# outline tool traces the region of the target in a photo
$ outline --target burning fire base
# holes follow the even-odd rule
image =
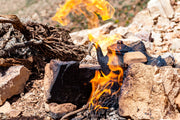
[[[148,93],[148,97],[151,90],[148,88],[154,84],[149,85],[145,83],[141,83],[148,86],[138,91],[137,83],[130,83],[135,82],[133,76],[136,76],[137,73],[139,73],[137,69],[141,69],[141,73],[146,66],[140,65],[144,68],[134,66],[136,67],[132,68],[133,64],[131,66],[125,59],[126,53],[141,52],[148,59],[144,60],[133,60],[133,63],[141,63],[148,64],[146,68],[151,68],[155,70],[149,77],[152,77],[151,81],[154,79],[153,74],[155,71],[155,75],[160,73],[157,71],[163,71],[163,66],[172,66],[174,61],[170,56],[164,59],[160,57],[156,58],[151,57],[146,51],[145,45],[141,42],[137,42],[133,43],[128,46],[122,42],[118,40],[117,44],[112,44],[114,45],[108,47],[108,54],[105,56],[103,56],[100,46],[96,45],[97,54],[99,65],[84,65],[77,62],[70,61],[68,62],[64,62],[53,60],[46,67],[46,71],[44,80],[45,84],[45,98],[47,102],[66,103],[72,103],[76,105],[79,109],[70,113],[66,115],[62,119],[66,118],[71,117],[76,114],[78,115],[73,119],[102,119],[100,118],[110,119],[109,116],[113,114],[116,119],[123,119],[118,115],[121,115],[126,118],[131,118],[135,119],[137,117],[129,116],[127,113],[128,110],[125,108],[133,109],[129,105],[134,106],[131,104],[127,104],[129,98],[135,99],[139,97],[137,97],[136,93],[129,94],[131,87],[135,86],[137,87],[137,94],[144,93],[143,97]],[[145,107],[147,111],[145,109],[146,115],[141,115],[141,118],[151,119],[153,117],[157,118],[157,115],[151,115],[152,110],[149,112],[148,110],[152,109],[152,106],[155,106],[153,102],[150,108],[147,104]],[[179,88],[175,88],[174,98],[178,94]],[[136,105],[137,109],[143,112],[143,108],[137,108],[142,104]],[[175,84],[179,85],[179,82],[175,81],[174,85]],[[174,110],[172,115],[178,111]],[[173,105],[175,110],[177,108],[172,104],[171,108]],[[163,99],[159,98],[158,98],[160,102]],[[129,96],[126,99],[125,95]],[[139,78],[143,79],[141,75]],[[79,108],[84,105],[85,107]],[[123,71],[125,76],[123,77]],[[121,91],[121,85],[123,86]],[[147,90],[149,92],[144,92]],[[155,107],[158,109],[163,109]],[[134,95],[136,98],[133,98]],[[139,112],[137,111],[138,116]],[[123,79],[125,80],[123,83]],[[139,100],[137,99],[137,103]],[[170,104],[166,103],[164,104]],[[165,99],[169,98],[164,98]]]

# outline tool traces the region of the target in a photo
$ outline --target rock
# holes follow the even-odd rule
[[[127,27],[123,27],[122,26],[118,27],[114,29],[110,32],[110,36],[111,35],[119,34],[123,36],[129,31],[127,31]]]
[[[177,104],[179,111],[180,109],[180,94],[176,97],[175,102]]]
[[[180,54],[178,53],[173,53],[173,54],[175,61],[175,66],[176,68],[180,68]]]
[[[130,65],[126,73],[126,77],[121,88],[121,94],[119,98],[119,112],[120,116],[128,116],[132,118],[133,119],[174,119],[179,113],[176,106],[175,99],[180,90],[180,80],[179,82],[180,76],[180,69],[176,68],[169,67],[159,67],[148,65],[147,65],[140,63],[136,63]]]
[[[147,60],[146,56],[142,53],[138,51],[136,52],[129,52],[125,53],[123,57],[124,61],[124,63],[129,65],[133,63],[143,63],[147,62]]]
[[[26,81],[29,79],[30,71],[26,68],[23,66],[12,66],[7,69],[8,70],[2,70],[1,68],[0,77],[0,105],[2,105],[6,100],[7,99],[22,92],[23,92]]]
[[[50,116],[54,119],[58,119],[62,117],[64,115],[75,110],[77,107],[78,106],[71,104],[73,103],[68,103],[60,104],[54,103],[50,103],[49,105],[48,103],[49,111],[46,112],[49,112]]]
[[[158,17],[158,18],[157,22],[158,20],[156,27],[158,28],[154,28],[157,30],[162,31],[168,30],[166,29],[170,28],[170,20],[168,18],[164,17]]]
[[[152,37],[154,40],[154,45],[157,46],[162,46],[163,43],[162,42],[161,33],[152,32]]]
[[[88,34],[92,34],[95,38],[101,35],[108,34],[109,34],[111,30],[115,29],[117,26],[110,22],[111,23],[108,23],[97,28],[89,29],[76,32],[70,33],[70,35],[72,39],[74,44],[77,45],[86,45],[90,42],[88,36]]]
[[[0,113],[6,114],[10,113],[10,112],[12,109],[10,103],[6,101],[1,107],[0,105]]]
[[[174,14],[174,11],[170,3],[170,0],[150,0],[148,3],[147,7],[149,10],[153,18],[153,19],[158,17],[160,15],[164,17],[172,18]]]
[[[142,40],[146,42],[151,42],[151,32],[149,31],[145,31],[143,30],[138,32],[134,35],[136,36]]]
[[[176,38],[172,40],[172,44],[171,48],[173,51],[180,52],[180,43],[179,45],[180,41],[180,38]]]
[[[162,55],[161,56],[166,62],[167,66],[174,66],[175,64],[175,60],[173,54],[172,54],[168,52],[167,52]]]
[[[144,31],[147,30],[151,31],[154,23],[153,19],[150,14],[149,11],[150,10],[142,10],[141,12],[137,13],[137,15],[133,18],[133,22],[128,26],[128,32],[130,32],[135,33],[139,31],[144,30]]]
[[[19,110],[14,110],[14,109],[10,111],[9,116],[15,118],[13,117],[18,117],[21,113],[21,111]]]

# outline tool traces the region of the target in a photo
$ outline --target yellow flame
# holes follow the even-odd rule
[[[94,108],[97,112],[98,109],[108,109],[108,107],[106,107],[102,106],[97,103],[93,102],[96,101],[98,101],[103,94],[106,93],[110,95],[113,95],[118,93],[120,89],[120,87],[119,88],[117,91],[113,92],[111,91],[111,87],[115,84],[113,83],[118,83],[119,85],[120,86],[122,85],[123,75],[123,70],[119,64],[118,66],[118,63],[115,64],[117,65],[112,64],[112,62],[119,62],[118,61],[113,59],[118,57],[115,52],[116,51],[110,51],[112,52],[111,56],[107,56],[109,57],[108,65],[110,70],[111,70],[109,74],[107,75],[106,75],[103,73],[99,71],[96,71],[95,74],[94,78],[90,81],[92,85],[92,90],[91,95],[89,99],[89,107],[94,106]],[[119,72],[118,74],[113,71],[117,71]]]
[[[100,35],[96,38],[92,36],[94,35],[90,34],[89,33],[88,37],[90,41],[94,43],[96,48],[97,48],[98,45],[100,45],[103,53],[105,56],[107,53],[107,47],[115,43],[122,38],[120,34],[111,35],[111,36],[104,35]]]
[[[53,18],[52,19],[56,21],[57,21],[63,25],[67,25],[69,22],[70,21],[68,17],[69,13],[73,12],[77,14],[82,14],[86,17],[88,22],[88,26],[92,28],[93,27],[98,27],[99,23],[98,17],[97,14],[99,14],[102,18],[102,20],[106,20],[112,18],[113,14],[114,14],[115,10],[111,5],[110,3],[109,3],[105,0],[66,0],[65,4],[62,7],[60,4],[60,7]]]

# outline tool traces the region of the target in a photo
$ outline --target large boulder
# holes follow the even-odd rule
[[[30,71],[25,67],[21,65],[17,66],[12,66],[7,69],[8,70],[2,69],[0,69],[0,105],[2,105],[6,100],[6,99],[10,98],[14,95],[21,94],[19,93],[23,92],[26,81],[29,79]]]
[[[178,68],[173,68],[169,66],[162,67],[158,67],[149,65],[147,65],[140,63],[136,63],[130,65],[126,73],[126,77],[123,83],[121,90],[121,94],[119,98],[119,112],[120,116],[128,116],[132,118],[133,119],[172,119],[178,116],[179,112],[178,113],[177,103],[175,103],[175,99],[179,93],[180,89],[180,69]]]

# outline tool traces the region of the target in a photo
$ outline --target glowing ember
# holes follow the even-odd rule
[[[92,92],[89,100],[90,104],[89,106],[92,107],[97,111],[99,109],[107,109],[109,108],[105,106],[101,106],[98,102],[100,98],[103,94],[108,94],[112,96],[117,94],[120,90],[120,86],[122,85],[123,75],[123,70],[120,65],[118,65],[118,60],[116,60],[117,56],[115,52],[116,51],[110,51],[112,52],[111,56],[110,54],[108,54],[109,60],[107,65],[108,65],[110,70],[111,70],[109,74],[107,75],[106,76],[103,72],[97,71],[96,70],[95,77],[90,81],[92,85]],[[116,91],[112,90],[112,87],[115,85],[113,84],[117,84],[119,85]],[[116,61],[117,63],[115,63]]]
[[[106,20],[112,18],[113,15],[115,10],[114,9],[106,0],[66,0],[66,2],[62,7],[60,4],[60,7],[53,18],[52,19],[56,21],[57,21],[63,25],[67,25],[68,24],[70,20],[68,18],[69,13],[72,12],[78,14],[82,14],[86,17],[88,22],[88,26],[92,28],[93,27],[97,27],[99,23],[98,18],[98,14],[103,18],[101,19]]]

